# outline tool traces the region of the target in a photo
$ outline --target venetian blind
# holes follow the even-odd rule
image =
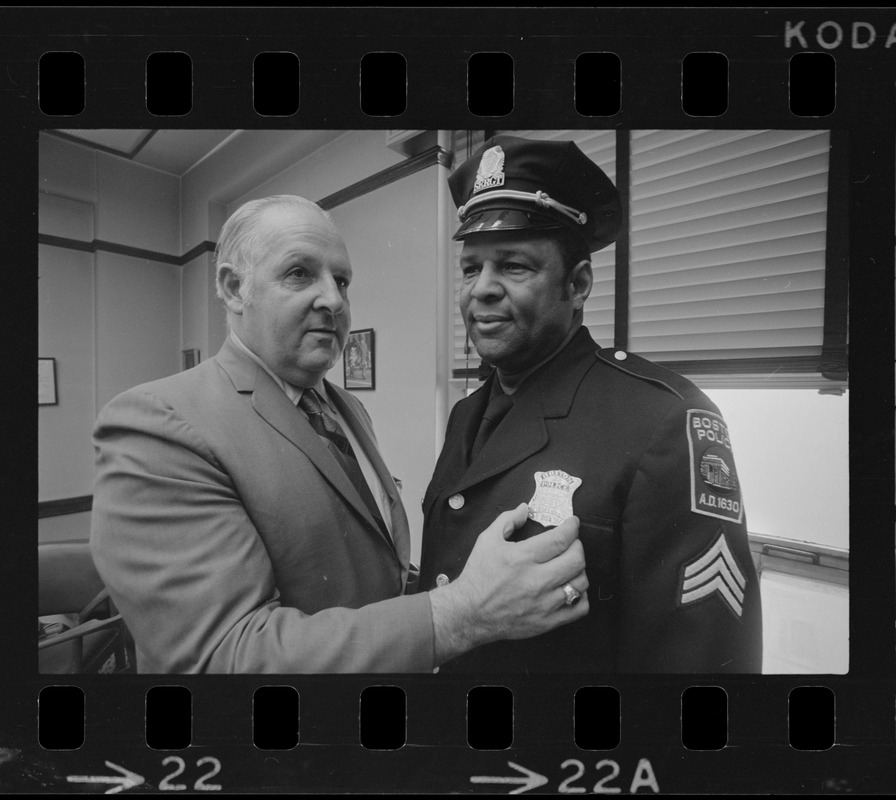
[[[603,345],[612,346],[613,342],[615,283],[615,246],[611,245],[593,256],[594,287],[584,309],[584,321],[597,341]],[[502,131],[498,132],[527,138],[565,141],[574,140],[585,154],[595,161],[614,182],[616,176],[615,131],[606,131],[539,130],[535,131]],[[458,302],[461,285],[461,275],[458,265],[462,243],[458,242],[455,250],[453,328],[453,354],[452,363],[453,375],[458,376],[468,369],[475,370],[479,364],[479,357],[471,344],[467,349],[465,325],[459,311]],[[464,150],[456,149],[455,166],[463,162],[467,156]],[[456,229],[457,221],[455,216],[452,230]]]
[[[629,291],[627,307],[628,330],[619,332],[631,351],[691,374],[733,372],[722,364],[751,365],[743,369],[762,375],[789,372],[780,359],[794,365],[793,372],[815,372],[814,359],[820,358],[823,339],[827,201],[830,137],[827,131],[649,131],[631,131],[630,204],[626,212],[630,238]],[[594,255],[595,284],[585,310],[585,322],[597,342],[606,347],[614,344],[615,250],[612,246]],[[616,181],[615,131],[560,131],[506,131],[524,137],[574,141]],[[475,350],[464,354],[465,330],[454,303],[454,375],[478,364]],[[459,270],[455,269],[455,289],[459,289]],[[771,367],[761,363],[769,358],[777,359]]]
[[[820,356],[823,336],[829,133],[812,131],[666,131],[632,131],[631,156],[629,349],[652,360],[667,362]]]

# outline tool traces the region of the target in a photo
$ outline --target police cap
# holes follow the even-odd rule
[[[606,174],[571,141],[546,141],[499,135],[488,140],[449,177],[449,185],[461,224],[453,239],[462,239],[474,233],[494,231],[532,230],[566,228],[580,234],[592,253],[616,241],[620,229],[622,214],[618,192]]]

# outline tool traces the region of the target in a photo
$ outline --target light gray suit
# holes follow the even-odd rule
[[[378,451],[369,417],[355,397],[327,383],[330,399],[349,424],[389,494],[394,544],[379,530],[353,485],[302,414],[261,367],[227,341],[216,357],[191,370],[128,390],[101,411],[95,431],[97,466],[91,544],[97,567],[135,638],[140,672],[283,673],[429,671],[433,668],[433,629],[428,594],[401,596],[407,582],[409,554],[408,523],[395,484]]]

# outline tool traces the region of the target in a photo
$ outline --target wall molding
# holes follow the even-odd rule
[[[216,243],[205,240],[181,256],[172,255],[159,252],[96,239],[89,242],[46,234],[38,233],[38,243],[47,245],[93,253],[100,252],[107,252],[177,266],[183,266],[204,253],[215,251]]]
[[[117,156],[132,161],[159,131],[147,129],[147,133],[143,137],[131,151],[125,151],[99,143],[68,134],[61,130],[46,129],[40,132],[50,136],[74,143],[88,149],[92,149]],[[150,169],[156,169],[151,166]]]
[[[40,519],[57,516],[79,513],[92,510],[92,495],[83,495],[85,496],[71,497],[48,501],[43,501],[38,503],[38,518]]]
[[[329,210],[437,164],[450,169],[453,161],[453,153],[437,145],[416,155],[350,185],[319,200],[318,205],[325,210]],[[183,266],[202,254],[215,251],[216,243],[207,240],[200,243],[182,255],[178,256],[97,239],[86,241],[40,233],[37,240],[41,244],[87,252],[107,252],[177,266]]]
[[[436,164],[449,168],[453,161],[453,154],[440,146],[436,145],[414,156],[385,169],[329,195],[318,201],[318,205],[327,210],[331,209],[372,192],[387,185],[400,180]]]

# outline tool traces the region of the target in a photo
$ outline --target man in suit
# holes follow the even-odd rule
[[[404,595],[409,573],[409,531],[395,482],[379,454],[369,418],[358,400],[323,379],[342,351],[350,325],[348,287],[353,274],[344,242],[332,222],[317,205],[290,195],[247,202],[222,228],[217,255],[217,286],[227,310],[230,335],[216,357],[191,370],[128,390],[104,407],[96,426],[97,469],[91,541],[95,563],[136,642],[139,672],[280,673],[428,671],[472,647],[498,638],[531,636],[587,614],[587,597],[573,607],[565,605],[565,585],[584,594],[588,586],[574,519],[542,544],[525,549],[504,540],[526,518],[523,506],[485,526],[458,584],[424,594]]]
[[[573,514],[578,515],[591,592],[590,614],[576,623],[524,642],[500,642],[476,649],[446,665],[447,670],[627,672],[759,672],[762,664],[759,588],[749,549],[744,511],[727,427],[714,404],[687,379],[622,350],[598,348],[583,324],[583,307],[593,285],[590,254],[616,240],[622,212],[616,189],[603,172],[571,142],[548,142],[497,135],[452,174],[449,183],[462,223],[454,238],[463,240],[460,306],[470,338],[483,359],[496,368],[478,391],[457,403],[449,418],[445,443],[423,502],[425,515],[420,586],[450,585],[461,574],[474,542],[470,534],[495,513],[527,500],[529,521],[514,536],[519,539],[538,538]]]

